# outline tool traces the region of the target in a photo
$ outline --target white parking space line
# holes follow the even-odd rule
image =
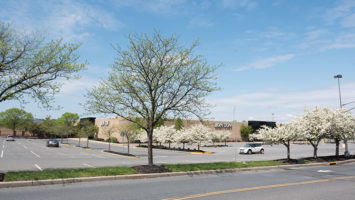
[[[3,155],[4,151],[2,149],[1,153],[0,158],[3,158]]]
[[[44,171],[43,170],[39,165],[35,164],[35,167],[39,169],[40,171]]]
[[[40,158],[40,156],[32,151],[30,151],[30,152],[39,158]]]
[[[82,163],[83,165],[88,167],[95,168],[95,167],[86,163]]]

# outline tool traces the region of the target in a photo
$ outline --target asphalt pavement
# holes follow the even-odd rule
[[[335,199],[352,200],[355,195],[355,163],[340,165],[279,169],[217,174],[207,175],[198,175],[144,179],[91,182],[57,185],[51,185],[31,187],[5,188],[0,189],[0,199],[9,200],[18,200],[22,199],[31,200],[60,200],[64,199],[87,200],[95,200],[100,199],[111,200],[136,200],[140,199],[149,200],[155,200],[160,199],[165,200],[192,199],[205,200],[209,199],[228,200],[242,199],[245,200],[251,199],[276,200],[286,199],[290,200],[303,199],[314,199],[331,200]]]
[[[79,168],[113,166],[131,166],[147,164],[147,149],[136,147],[138,144],[131,144],[130,153],[137,156],[135,158],[108,153],[103,151],[108,149],[108,143],[93,141],[89,141],[89,149],[81,148],[86,146],[86,139],[82,139],[80,145],[83,147],[77,147],[78,143],[76,139],[69,140],[67,144],[60,144],[60,148],[50,147],[46,147],[46,140],[40,139],[26,139],[16,138],[15,142],[6,141],[6,138],[0,138],[0,171],[37,170],[60,168]],[[286,148],[282,145],[264,145],[265,153],[261,154],[243,155],[239,153],[239,148],[245,143],[227,143],[229,147],[201,147],[203,151],[214,152],[211,154],[193,154],[186,152],[154,149],[154,164],[198,163],[209,162],[244,161],[281,159],[286,157]],[[313,154],[313,149],[311,145],[297,144],[291,146],[291,158],[311,157]],[[335,149],[335,144],[319,144],[318,156],[334,155]],[[111,150],[119,152],[127,153],[127,144],[111,144]],[[349,144],[350,152],[355,152],[355,144]],[[186,148],[195,148],[197,147],[187,145]],[[341,147],[340,152],[345,151]]]

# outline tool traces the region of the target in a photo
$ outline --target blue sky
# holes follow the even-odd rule
[[[79,52],[82,60],[88,61],[87,70],[81,73],[81,80],[65,81],[61,92],[56,97],[55,105],[62,106],[60,110],[47,111],[32,103],[22,106],[25,110],[33,113],[36,118],[50,116],[55,119],[65,112],[77,112],[81,117],[90,116],[79,104],[85,102],[85,90],[90,88],[106,77],[116,54],[111,45],[119,44],[124,49],[127,45],[127,35],[134,32],[141,33],[151,33],[156,29],[167,35],[176,34],[179,38],[180,44],[188,46],[197,38],[201,42],[196,52],[203,55],[211,65],[223,64],[218,70],[218,85],[223,89],[208,96],[207,101],[213,105],[209,119],[230,121],[257,120],[274,120],[283,122],[291,120],[294,116],[302,114],[305,107],[310,108],[316,106],[338,108],[339,104],[337,80],[332,77],[337,74],[342,74],[341,85],[343,103],[355,101],[355,0],[296,0],[258,0],[199,0],[148,0],[64,1],[15,1],[0,0],[0,20],[13,23],[18,29],[29,32],[39,30],[49,39],[63,37],[66,42],[82,42]],[[19,103],[14,100],[0,104],[0,111],[13,107],[20,107]],[[349,109],[355,106],[355,103],[345,106]]]

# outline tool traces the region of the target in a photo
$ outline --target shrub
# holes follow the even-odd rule
[[[107,137],[106,142],[118,143],[118,141],[116,137],[110,137],[112,138],[108,138]]]

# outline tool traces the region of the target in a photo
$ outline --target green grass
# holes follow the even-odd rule
[[[134,174],[138,173],[135,170],[129,167],[105,167],[101,168],[89,168],[67,169],[58,169],[39,171],[26,171],[10,172],[6,173],[5,177],[5,181],[12,181],[35,180],[54,179],[67,178],[88,177],[117,175]],[[278,161],[250,161],[248,162],[224,162],[208,163],[186,164],[163,165],[161,166],[175,172],[182,171],[188,171],[209,170],[224,169],[243,168],[263,166],[270,166],[283,165],[283,163]]]
[[[67,169],[58,169],[39,171],[26,171],[10,172],[6,173],[5,177],[5,181],[11,181],[32,180],[55,179],[66,178],[88,177],[99,176],[121,175],[130,174],[135,174],[136,172],[135,170],[129,167],[105,167],[101,168],[89,168]]]
[[[208,170],[226,169],[241,168],[255,167],[264,166],[270,166],[283,165],[283,163],[278,161],[251,161],[247,162],[225,162],[207,163],[187,164],[162,165],[162,166],[174,172],[185,171],[189,171]]]

